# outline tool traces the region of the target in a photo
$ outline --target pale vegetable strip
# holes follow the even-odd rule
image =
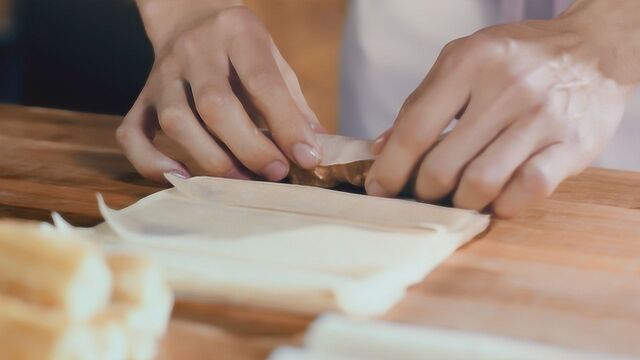
[[[145,257],[126,254],[113,254],[106,261],[95,245],[87,241],[57,215],[53,218],[60,227],[56,228],[43,224],[9,221],[0,221],[0,358],[16,360],[125,360],[151,360],[154,356],[160,339],[166,332],[173,303],[173,295],[158,266]]]
[[[313,322],[305,337],[305,349],[297,351],[284,349],[273,353],[269,360],[295,360],[328,359],[332,357],[321,357],[329,354],[338,358],[380,360],[411,360],[434,359],[463,360],[469,359],[486,360],[509,360],[513,359],[526,360],[581,360],[630,359],[620,355],[591,353],[523,340],[519,340],[492,335],[430,327],[368,320],[359,320],[333,315],[326,315]]]
[[[143,333],[158,337],[164,334],[168,325],[173,304],[173,295],[163,276],[159,266],[147,258],[139,256],[126,254],[112,254],[107,256],[107,262],[114,276],[114,290],[112,300],[114,304],[127,305],[131,307],[136,317],[145,320],[141,323],[131,323],[130,328],[134,331]]]
[[[2,221],[0,225],[0,293],[12,296],[42,305],[58,307],[67,313],[72,319],[88,319],[106,306],[111,294],[111,275],[106,265],[94,245],[69,236],[57,236],[50,232],[45,234],[38,226]]]
[[[3,359],[22,360],[40,360],[95,359],[98,352],[96,340],[96,333],[80,323],[71,323],[63,311],[29,303],[16,298],[0,295],[0,355]]]

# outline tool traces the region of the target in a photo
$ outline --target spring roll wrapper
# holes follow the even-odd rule
[[[307,185],[328,188],[347,183],[359,187],[363,187],[365,179],[375,157],[371,151],[371,141],[356,139],[338,135],[318,134],[317,139],[321,149],[321,162],[319,166],[312,170],[307,170],[292,164],[289,176],[289,181],[294,184]]]
[[[349,184],[356,187],[364,187],[364,183],[370,169],[376,157],[372,151],[372,141],[351,138],[339,135],[318,134],[317,139],[322,151],[321,163],[314,169],[310,170],[304,169],[292,162],[288,179],[293,184],[306,185],[327,188],[332,188],[342,184]],[[418,169],[414,169],[401,194],[412,195]],[[445,131],[437,138],[436,143],[440,142],[449,132]]]
[[[207,301],[240,304],[308,313],[317,313],[330,310],[365,316],[381,315],[402,298],[408,286],[419,281],[457,248],[485,229],[490,218],[472,211],[446,208],[402,200],[376,198],[305,186],[203,177],[197,177],[186,180],[172,175],[166,177],[175,187],[152,195],[127,208],[118,211],[111,209],[99,198],[99,205],[106,222],[93,229],[73,229],[58,216],[54,218],[57,228],[83,232],[108,251],[145,254],[157,261],[178,297]]]
[[[623,355],[604,354],[581,351],[528,340],[514,339],[495,335],[425,326],[410,325],[376,320],[356,319],[330,314],[317,318],[307,331],[304,342],[304,348],[282,347],[272,353],[268,360],[339,359],[390,359],[405,360],[442,359],[461,360],[470,359],[487,360],[506,359],[535,360],[539,359],[558,360],[580,360],[631,359]]]

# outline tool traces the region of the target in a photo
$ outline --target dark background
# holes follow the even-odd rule
[[[143,86],[153,60],[152,50],[148,42],[133,0],[21,0],[17,5],[13,33],[6,36],[0,56],[0,91],[0,101],[94,112],[120,114],[126,113]]]
[[[13,25],[9,31],[0,30],[0,103],[9,103],[123,115],[128,111],[145,82],[153,61],[153,55],[133,0],[0,0],[0,5],[8,2],[18,6],[12,17]],[[329,131],[336,129],[338,64],[341,29],[346,7],[346,0],[245,0],[246,4],[265,22],[281,51],[298,76],[308,102]],[[184,6],[188,6],[189,0],[183,0]]]

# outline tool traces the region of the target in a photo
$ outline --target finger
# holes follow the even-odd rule
[[[528,206],[549,196],[563,180],[581,170],[580,165],[576,165],[575,160],[580,153],[564,143],[558,143],[543,149],[523,164],[498,198],[492,203],[493,211],[500,217],[512,217]]]
[[[558,134],[550,127],[550,123],[541,113],[536,113],[527,116],[511,125],[503,132],[477,157],[465,168],[452,202],[457,207],[481,211],[497,197],[506,184],[520,166],[541,149],[550,145],[558,140]]]
[[[366,189],[368,194],[379,196],[392,196],[398,193],[408,180],[413,170],[426,151],[430,148],[447,125],[464,105],[469,97],[469,89],[466,69],[441,66],[437,63],[417,90],[407,99],[397,118],[392,132],[384,147],[371,169],[366,181]]]
[[[457,186],[463,171],[470,161],[483,151],[491,142],[521,114],[540,111],[540,107],[535,104],[539,101],[528,95],[528,86],[526,80],[507,78],[506,80],[492,83],[484,81],[490,85],[472,94],[470,102],[461,119],[451,132],[441,143],[430,150],[421,163],[415,190],[416,197],[423,201],[433,201],[443,198],[452,192]]]
[[[286,85],[294,101],[307,120],[314,131],[318,133],[327,133],[326,128],[321,123],[313,111],[308,104],[303,94],[298,78],[293,70],[283,57],[272,39],[271,44],[271,50],[278,68],[283,76]]]
[[[239,36],[230,44],[229,57],[243,86],[251,97],[252,101],[261,113],[270,129],[274,140],[286,155],[304,168],[311,169],[315,168],[320,162],[320,150],[309,122],[304,113],[297,105],[288,88],[274,58],[271,47],[271,41],[266,34],[264,39],[260,36],[246,35]]]
[[[415,190],[416,197],[422,201],[435,201],[451,193],[458,183],[462,171],[468,163],[490,143],[507,124],[503,114],[498,114],[487,114],[483,104],[472,101],[468,110],[450,134],[446,137],[425,156],[420,165]]]
[[[234,156],[246,167],[253,172],[262,175],[269,180],[274,181],[282,180],[289,172],[289,164],[286,158],[272,142],[260,132],[248,116],[241,103],[235,95],[226,79],[205,77],[197,74],[218,73],[223,70],[207,67],[199,68],[197,64],[193,64],[193,75],[189,80],[191,84],[194,101],[198,113],[207,127],[220,141],[226,145]]]
[[[386,144],[393,129],[392,127],[388,129],[387,129],[374,140],[371,146],[371,150],[374,155],[379,155],[382,150]]]
[[[208,175],[244,179],[251,178],[233,163],[232,158],[203,127],[194,114],[188,102],[187,88],[182,80],[176,79],[163,83],[161,97],[156,106],[160,126],[167,136],[184,148],[189,154],[202,168]]]
[[[185,177],[191,177],[187,168],[179,162],[167,156],[158,150],[152,142],[157,128],[157,120],[153,111],[149,108],[142,104],[141,100],[138,100],[126,116],[116,132],[116,137],[123,149],[126,156],[139,173],[147,178],[160,183],[166,183],[164,173],[171,172],[179,174]]]

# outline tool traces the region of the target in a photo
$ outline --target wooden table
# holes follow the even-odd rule
[[[385,317],[391,320],[478,331],[534,340],[587,350],[640,355],[640,174],[599,169],[590,169],[581,175],[564,183],[553,196],[514,220],[494,220],[488,232],[452,256],[423,282],[413,287],[403,301]],[[47,220],[51,211],[57,211],[76,225],[93,225],[100,221],[94,193],[101,192],[112,207],[123,207],[160,188],[140,178],[121,153],[113,137],[118,117],[44,109],[0,105],[0,216]],[[222,304],[210,305],[179,302],[174,313],[174,321],[160,357],[164,359],[261,359],[275,344],[297,341],[311,317]]]

